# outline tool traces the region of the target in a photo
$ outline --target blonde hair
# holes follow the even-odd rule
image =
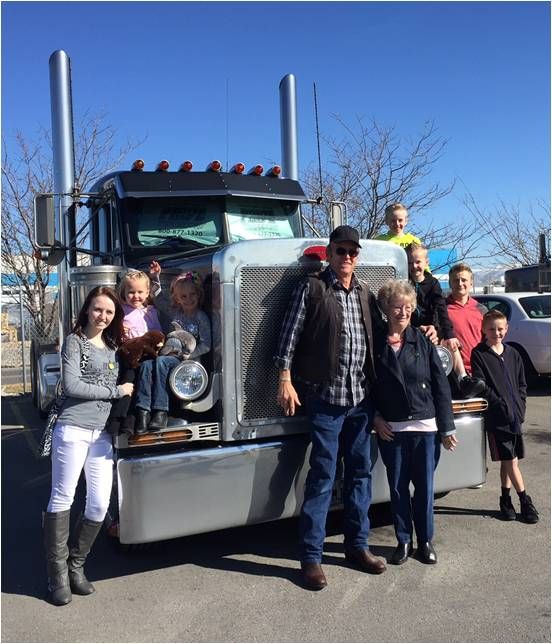
[[[416,306],[416,292],[413,286],[406,280],[398,280],[388,279],[378,291],[377,300],[379,305],[386,315],[389,310],[391,300],[396,297],[400,297],[409,300],[413,310]]]
[[[195,271],[190,271],[179,275],[171,282],[170,289],[170,294],[173,305],[175,304],[174,296],[176,288],[178,288],[185,284],[190,284],[195,288],[198,298],[198,305],[201,307],[203,303],[204,293],[200,275]]]
[[[405,251],[409,254],[410,254],[416,251],[420,250],[425,252],[426,256],[428,255],[428,248],[424,245],[421,243],[415,242],[413,242],[406,246]]]
[[[397,210],[404,210],[408,217],[408,211],[406,207],[402,203],[398,202],[394,202],[386,207],[385,210],[385,220],[387,224],[389,221],[390,216]]]
[[[145,304],[150,304],[150,298],[149,294],[151,291],[151,281],[149,276],[145,272],[137,270],[130,270],[125,273],[121,279],[118,289],[119,296],[123,302],[126,302],[127,293],[129,286],[130,280],[141,280],[146,282],[148,291],[148,297]]]

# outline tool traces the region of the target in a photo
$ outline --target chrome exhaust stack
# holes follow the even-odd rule
[[[49,58],[51,111],[54,181],[54,191],[56,195],[57,216],[56,229],[61,247],[66,249],[72,238],[71,232],[74,228],[74,215],[71,210],[75,185],[75,165],[71,84],[70,59],[64,50],[56,50]],[[60,344],[63,339],[65,329],[71,328],[71,305],[67,290],[69,266],[68,253],[65,251],[65,256],[58,268],[59,298],[58,305],[60,313]]]
[[[297,126],[296,92],[295,77],[293,74],[287,74],[281,81],[279,86],[280,96],[281,143],[282,164],[283,176],[295,180],[299,180],[298,161]]]

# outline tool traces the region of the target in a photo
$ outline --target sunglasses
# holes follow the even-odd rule
[[[349,257],[354,258],[358,256],[359,254],[359,250],[355,248],[356,249],[347,249],[343,247],[337,247],[335,250],[336,254],[342,256],[348,255]]]

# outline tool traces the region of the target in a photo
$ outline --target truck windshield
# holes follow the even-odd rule
[[[234,242],[246,240],[269,238],[287,238],[300,237],[301,235],[297,204],[274,200],[260,200],[229,198],[226,204],[230,241]]]
[[[123,209],[125,225],[131,245],[145,248],[162,246],[172,250],[182,250],[213,246],[223,242],[223,201],[219,199],[192,199],[184,197],[164,197],[162,198],[127,198],[123,200]]]

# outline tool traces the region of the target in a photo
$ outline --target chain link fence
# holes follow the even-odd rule
[[[32,316],[24,306],[22,291],[13,288],[2,292],[1,333],[0,358],[1,368],[2,393],[26,393],[31,391],[31,353],[33,345],[55,343],[58,336],[58,303],[57,290],[50,292],[46,303],[40,316]]]

